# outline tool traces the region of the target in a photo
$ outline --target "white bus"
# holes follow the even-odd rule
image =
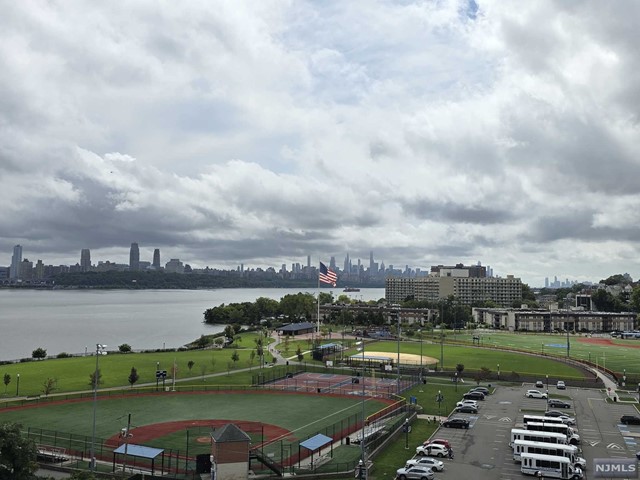
[[[514,429],[511,430],[511,441],[509,445],[513,447],[515,441],[520,440],[532,441],[568,445],[568,440],[565,434],[551,432],[535,431],[523,429]]]
[[[552,423],[564,423],[561,418],[554,417],[550,417],[535,415],[529,415],[525,414],[523,417],[523,421],[526,426],[529,422]]]
[[[568,442],[575,445],[580,443],[580,437],[572,428],[567,425],[563,424],[558,424],[535,422],[530,422],[526,424],[526,430],[539,431],[552,432],[557,433],[561,433],[567,436]]]
[[[565,457],[528,453],[521,454],[521,473],[529,475],[538,475],[539,472],[543,478],[558,478],[564,480],[569,480],[571,479],[578,480],[583,478],[582,469],[573,465],[569,459]]]
[[[548,443],[542,442],[522,440],[515,440],[513,447],[513,460],[520,463],[522,454],[532,453],[555,456],[562,456],[570,459],[573,465],[577,465],[584,470],[586,467],[586,460],[577,454],[577,447],[572,445]]]

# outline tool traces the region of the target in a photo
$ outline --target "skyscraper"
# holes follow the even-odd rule
[[[81,257],[80,262],[81,270],[82,272],[86,272],[90,271],[91,268],[91,264],[90,249],[82,249],[81,252]]]
[[[139,248],[137,243],[133,243],[131,244],[130,253],[130,257],[129,268],[131,271],[135,271],[139,270]]]
[[[15,245],[13,251],[12,260],[10,268],[10,274],[9,279],[16,279],[20,278],[20,267],[22,260],[22,249],[21,245]]]
[[[153,260],[152,267],[157,270],[158,269],[160,269],[160,249],[156,248],[154,251],[153,256]]]

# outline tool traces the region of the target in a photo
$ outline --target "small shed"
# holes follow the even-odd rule
[[[327,445],[331,445],[330,457],[334,456],[333,455],[333,440],[332,438],[322,434],[318,434],[300,443],[299,447],[299,458],[303,458],[301,454],[300,449],[303,448],[311,452],[311,464],[312,470],[314,465],[314,453],[318,452],[319,453],[323,447]]]
[[[311,333],[315,331],[316,325],[310,322],[300,322],[298,323],[293,323],[283,326],[278,329],[278,333],[281,335],[285,335],[294,336],[302,334]]]
[[[251,439],[248,434],[233,424],[227,424],[211,432],[212,446],[211,456],[213,477],[217,480],[247,480],[249,472],[249,448]]]
[[[145,469],[150,468],[152,476],[155,471],[155,462],[157,457],[161,456],[160,474],[164,475],[164,449],[155,448],[133,444],[123,444],[113,451],[113,470],[115,473],[116,463],[126,463],[127,468],[140,468]],[[148,460],[143,464],[136,465],[136,458]],[[122,461],[118,462],[118,455],[122,455]],[[128,456],[133,459],[130,465],[128,462]],[[148,462],[150,459],[150,466]]]

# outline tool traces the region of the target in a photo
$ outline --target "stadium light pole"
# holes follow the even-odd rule
[[[107,355],[106,351],[107,345],[100,344],[96,344],[96,364],[94,373],[93,386],[94,393],[93,398],[93,410],[92,433],[90,460],[90,471],[94,472],[96,468],[95,447],[96,423],[97,397],[98,382],[99,358],[100,355]]]
[[[20,374],[18,373],[16,374],[17,380],[16,393],[16,397],[19,396],[19,392]]]

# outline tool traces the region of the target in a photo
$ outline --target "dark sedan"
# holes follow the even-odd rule
[[[474,414],[478,413],[478,409],[475,407],[471,405],[463,405],[461,406],[456,408],[455,411],[459,413],[467,413]]]
[[[571,404],[567,402],[561,400],[555,399],[549,399],[548,402],[548,407],[551,408],[571,408]]]
[[[470,425],[470,423],[468,420],[460,418],[451,418],[442,423],[444,427],[455,428],[463,428],[468,429]]]
[[[623,415],[620,420],[621,424],[632,425],[640,425],[640,417],[632,415]]]
[[[468,400],[483,400],[485,399],[485,395],[481,392],[477,391],[471,391],[463,395],[463,399]]]

